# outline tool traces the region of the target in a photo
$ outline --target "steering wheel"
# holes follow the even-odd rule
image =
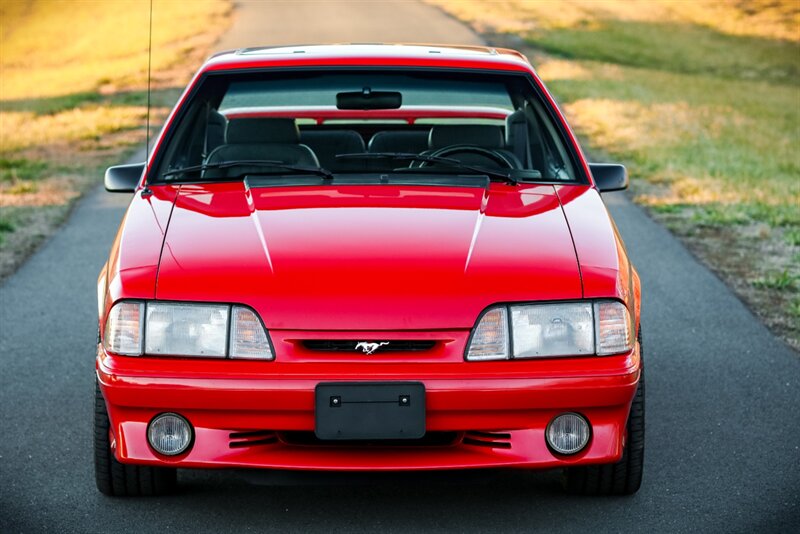
[[[484,148],[472,145],[455,145],[438,149],[431,153],[426,155],[432,157],[451,157],[457,154],[471,154],[481,156],[501,168],[515,169],[516,167],[513,161],[503,154],[494,150]],[[434,161],[421,161],[418,167],[423,167],[438,164]]]

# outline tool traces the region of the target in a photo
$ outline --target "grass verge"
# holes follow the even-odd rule
[[[83,192],[101,181],[103,167],[125,160],[136,148],[144,146],[147,93],[149,2],[136,0],[58,2],[51,0],[8,0],[0,4],[0,198],[0,281],[12,273],[42,240],[54,232]],[[231,0],[154,0],[152,45],[153,91],[151,124],[160,124],[194,71],[230,22]]]
[[[794,0],[756,0],[745,2],[655,0],[644,2],[601,0],[480,2],[465,0],[428,0],[481,31],[493,45],[523,49],[556,96],[590,153],[626,163],[633,178],[632,197],[678,236],[747,303],[776,333],[800,350],[800,5]]]

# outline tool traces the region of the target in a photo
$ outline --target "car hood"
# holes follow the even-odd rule
[[[182,185],[170,218],[159,265],[156,295],[158,299],[244,303],[258,310],[268,328],[300,330],[405,330],[471,328],[482,310],[496,302],[582,298],[582,289],[575,249],[559,200],[552,185],[516,187],[493,183],[490,188],[376,185],[308,187],[269,187],[249,189],[242,183]]]

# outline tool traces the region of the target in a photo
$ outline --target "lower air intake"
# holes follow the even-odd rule
[[[495,432],[473,431],[466,432],[462,441],[462,444],[483,447],[510,449],[511,447],[510,438],[511,440],[511,434],[506,432]]]
[[[231,432],[229,436],[230,440],[229,444],[230,448],[239,448],[271,444],[276,443],[278,440],[276,433],[270,430],[257,430],[255,431],[251,431]]]

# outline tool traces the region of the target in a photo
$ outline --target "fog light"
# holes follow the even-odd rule
[[[165,413],[157,416],[150,422],[147,434],[150,445],[159,453],[165,455],[172,456],[180,454],[186,451],[191,444],[193,431],[189,422],[181,416],[173,413]]]
[[[575,454],[584,448],[588,443],[590,436],[590,428],[589,424],[583,416],[575,413],[566,413],[558,416],[553,419],[547,427],[546,436],[547,443],[555,452],[566,455]]]

